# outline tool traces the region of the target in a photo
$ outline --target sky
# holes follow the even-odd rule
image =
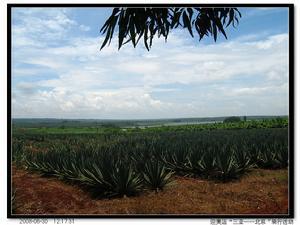
[[[12,13],[12,118],[115,119],[152,119],[165,118],[266,115],[288,115],[288,8],[238,8],[243,15],[237,28],[229,27],[225,30],[229,39],[220,37],[215,43],[211,37],[206,37],[199,42],[198,38],[192,38],[187,31],[180,29],[172,30],[167,41],[156,38],[149,53],[141,42],[135,49],[130,43],[124,46],[118,52],[117,35],[109,46],[99,51],[104,37],[98,32],[111,12],[112,8],[13,8]]]

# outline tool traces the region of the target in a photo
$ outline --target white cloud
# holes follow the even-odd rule
[[[85,35],[73,37],[67,35],[68,27],[78,26],[83,33],[90,29],[69,18],[67,11],[50,11],[51,16],[34,21],[34,17],[40,17],[40,11],[27,12],[22,15],[31,19],[14,25],[14,42],[23,48],[15,48],[13,53],[14,61],[19,64],[13,68],[13,78],[20,77],[25,79],[21,81],[15,80],[15,86],[13,92],[13,117],[54,117],[77,118],[152,118],[202,116],[215,116],[239,114],[287,114],[288,48],[288,34],[275,35],[260,39],[251,36],[230,41],[207,45],[195,43],[178,33],[173,32],[166,43],[162,40],[154,40],[152,49],[148,53],[141,43],[135,50],[129,43],[118,51],[116,38],[112,41],[111,45],[99,51],[103,38],[84,37]],[[50,72],[56,75],[52,78],[48,76],[44,80],[25,81],[26,77],[30,77],[43,73]],[[63,40],[63,45],[52,45],[49,40],[57,42]],[[44,37],[40,32],[48,30]],[[22,63],[32,66],[22,67]],[[29,29],[26,33],[23,26]]]
[[[170,103],[166,103],[159,100],[155,99],[148,93],[144,90],[140,88],[126,88],[126,89],[86,92],[82,93],[56,89],[49,91],[38,91],[35,95],[30,97],[30,101],[26,100],[29,95],[25,95],[22,92],[22,96],[17,96],[18,100],[13,104],[14,116],[21,117],[28,113],[39,113],[34,117],[54,117],[83,118],[112,118],[112,116],[120,118],[132,118],[130,119],[150,117],[154,114],[158,114],[162,117],[174,116],[177,114],[170,112],[170,108],[175,112],[181,109],[179,106]],[[182,105],[187,109],[191,108],[188,104]]]
[[[12,35],[13,39],[12,43],[14,47],[26,47],[31,46],[40,47],[44,47],[50,44],[56,44],[56,41],[61,39],[66,38],[68,33],[72,27],[79,26],[80,29],[88,29],[86,26],[80,25],[75,21],[69,18],[68,14],[69,10],[56,8],[50,8],[46,10],[42,8],[14,8],[13,11],[13,17],[12,15],[13,22]]]
[[[269,94],[267,95],[271,96],[280,93],[280,94],[287,95],[288,91],[288,87],[287,83],[283,83],[285,84],[271,86],[267,86],[249,87],[236,88],[228,89],[223,89],[225,95],[230,96],[249,96],[253,97],[263,95]]]
[[[91,29],[89,28],[91,27],[87,26],[81,24],[79,27],[80,30],[84,31],[88,31]]]
[[[266,50],[277,46],[283,43],[288,43],[288,35],[284,34],[280,34],[278,35],[274,35],[269,37],[267,40],[259,41],[253,43],[249,43],[250,46],[253,46],[259,49],[261,49]]]

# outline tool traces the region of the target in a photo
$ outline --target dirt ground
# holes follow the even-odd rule
[[[246,175],[239,180],[226,183],[221,183],[193,178],[175,177],[175,183],[162,191],[157,193],[149,191],[138,196],[112,199],[94,199],[85,191],[78,187],[63,182],[55,178],[47,178],[13,167],[13,186],[16,190],[16,197],[15,201],[16,209],[15,214],[45,214],[50,215],[65,214],[69,215],[74,214],[140,214],[288,214],[288,170],[265,170],[257,169]]]

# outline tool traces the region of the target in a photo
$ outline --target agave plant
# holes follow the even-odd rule
[[[174,172],[167,171],[164,165],[158,161],[148,161],[145,166],[143,173],[144,181],[145,185],[150,188],[157,191],[160,189],[162,189],[166,186],[172,183],[172,181],[173,181],[171,177],[173,173]]]
[[[258,167],[262,168],[273,169],[280,168],[281,163],[280,162],[277,158],[277,156],[276,152],[268,151],[269,150],[265,150],[261,152],[258,158],[258,159],[257,163]]]
[[[193,172],[197,175],[202,177],[207,178],[215,171],[215,167],[216,159],[215,150],[211,148],[209,148],[205,150],[194,150],[191,155],[189,159],[190,164]]]
[[[247,172],[249,170],[253,167],[253,164],[252,164],[250,155],[245,146],[244,144],[242,148],[241,146],[240,149],[236,149],[235,147],[234,153],[234,157],[239,170],[240,170],[241,173]]]
[[[129,196],[137,194],[141,189],[142,187],[142,180],[140,175],[134,171],[132,167],[131,166],[120,161],[116,164],[116,168],[112,171],[112,177],[111,175],[112,182],[111,184],[112,188],[110,196]]]
[[[189,158],[190,152],[191,152],[189,148],[181,146],[179,148],[178,146],[176,147],[171,149],[167,149],[163,155],[161,159],[165,164],[167,168],[174,171],[178,174],[183,174],[190,170],[189,163]]]
[[[234,130],[228,125],[222,125],[221,130],[219,125],[203,127],[190,126],[188,129],[180,127],[158,128],[136,132],[95,134],[69,134],[59,135],[55,134],[39,136],[32,134],[21,135],[14,139],[12,152],[13,160],[22,162],[29,169],[37,171],[43,175],[54,176],[65,181],[75,182],[88,188],[91,192],[101,196],[109,197],[113,196],[134,195],[146,187],[157,190],[163,188],[172,181],[171,176],[174,172],[183,176],[195,175],[206,178],[214,178],[226,181],[238,177],[254,166],[262,168],[269,168],[274,169],[288,167],[288,148],[287,129],[247,129]],[[41,152],[23,151],[27,140],[36,140],[34,145],[46,150]],[[202,129],[212,129],[208,132]],[[232,130],[223,130],[228,128]]]
[[[12,213],[15,214],[17,209],[16,200],[16,193],[17,189],[13,188],[12,189],[11,201]]]
[[[216,158],[216,164],[217,172],[215,175],[216,178],[221,180],[222,181],[226,181],[239,177],[240,173],[241,175],[241,170],[238,166],[235,160],[234,153],[232,149],[224,148],[218,152],[218,154]]]
[[[15,162],[16,166],[19,167],[20,167],[25,159],[24,142],[22,141],[13,141],[12,152],[12,161]]]
[[[41,174],[45,176],[53,176],[58,175],[60,170],[61,164],[61,162],[63,159],[59,153],[52,151],[45,152],[47,153],[42,152],[32,153],[28,153],[26,157],[26,164],[29,169],[37,171]]]
[[[95,159],[80,159],[79,170],[79,175],[76,180],[85,185],[89,186],[95,195],[111,197],[116,196],[131,195],[139,191],[139,183],[137,179],[136,180],[136,175],[131,167],[128,167],[119,162],[118,154],[114,153],[114,154],[108,150],[102,150],[104,149],[93,152],[92,154]],[[137,183],[136,187],[133,186]],[[86,153],[89,155],[92,153]]]
[[[286,168],[288,165],[289,158],[288,149],[286,146],[278,144],[275,145],[276,152],[276,156],[277,160],[279,163],[280,168]]]
[[[261,151],[261,147],[260,146],[253,143],[251,145],[250,143],[248,147],[249,151],[250,163],[255,168],[259,167],[260,166],[256,163],[260,160]]]

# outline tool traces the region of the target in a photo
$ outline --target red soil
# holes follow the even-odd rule
[[[16,214],[45,214],[49,215],[58,214],[133,214],[288,214],[288,174],[287,170],[255,170],[238,181],[223,183],[191,178],[175,177],[175,184],[158,193],[152,192],[147,192],[135,197],[108,199],[94,199],[88,193],[77,186],[67,184],[55,178],[48,178],[13,167],[13,186],[16,190]]]

